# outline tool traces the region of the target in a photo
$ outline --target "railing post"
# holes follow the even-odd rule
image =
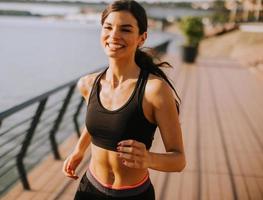
[[[74,85],[70,87],[70,88],[63,104],[56,120],[55,121],[54,125],[51,130],[50,132],[49,139],[50,137],[51,146],[54,156],[55,159],[57,160],[61,159],[61,158],[60,154],[58,150],[58,146],[56,140],[55,135],[63,118],[64,115],[73,93],[76,85],[75,83]]]
[[[31,123],[30,127],[22,144],[22,146],[19,153],[18,153],[16,161],[18,170],[24,189],[29,190],[30,190],[30,186],[27,178],[27,174],[25,169],[23,161],[25,156],[26,156],[27,151],[34,134],[35,131],[39,121],[42,114],[47,101],[47,97],[40,102],[34,117]]]
[[[76,132],[79,138],[81,134],[80,132],[79,125],[77,119],[78,116],[82,106],[84,102],[84,98],[82,97],[81,96],[81,100],[74,115],[73,119]]]

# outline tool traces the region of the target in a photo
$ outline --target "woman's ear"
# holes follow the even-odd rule
[[[144,32],[141,36],[141,40],[138,45],[139,47],[143,46],[144,43],[147,38],[147,32]]]

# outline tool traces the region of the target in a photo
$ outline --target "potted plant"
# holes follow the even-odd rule
[[[183,47],[183,53],[182,51],[183,57],[183,61],[189,63],[193,63],[198,53],[198,49],[199,43],[202,39],[204,36],[204,29],[202,21],[203,20],[199,17],[193,16],[190,16],[182,18],[179,24],[180,26],[180,28],[184,36],[185,40]]]

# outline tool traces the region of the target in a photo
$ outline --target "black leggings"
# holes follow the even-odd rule
[[[105,188],[105,192],[102,191],[98,189],[98,185],[100,188],[104,187],[95,179],[91,177],[91,176],[88,171],[87,174],[85,173],[82,178],[77,191],[75,195],[74,200],[155,200],[155,195],[153,186],[150,182],[147,186],[147,188],[139,194],[127,196],[124,197],[123,195],[132,193],[132,190],[137,191],[141,189],[139,188],[145,187],[145,183],[143,186],[138,186],[138,188],[132,189],[125,189],[125,191],[120,191],[112,189]],[[121,194],[123,197],[119,196],[118,198],[118,194]],[[115,195],[113,196],[108,193],[112,193]]]

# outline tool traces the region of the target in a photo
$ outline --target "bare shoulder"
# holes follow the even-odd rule
[[[79,90],[82,96],[86,99],[88,99],[89,95],[90,92],[92,87],[95,80],[95,79],[100,72],[95,72],[97,73],[88,74],[82,77],[80,77],[79,81],[78,79],[77,87]]]
[[[164,102],[162,101],[166,101],[170,99],[172,100],[174,99],[173,95],[173,91],[172,89],[166,81],[162,78],[152,74],[150,74],[148,78],[148,79],[145,90],[145,96],[148,101],[154,104],[160,104]]]
[[[161,95],[166,95],[167,93],[171,93],[172,95],[172,90],[168,83],[162,78],[158,76],[151,74],[150,74],[148,78],[148,81],[146,86],[147,92],[149,92],[153,94],[154,95],[158,94]]]

